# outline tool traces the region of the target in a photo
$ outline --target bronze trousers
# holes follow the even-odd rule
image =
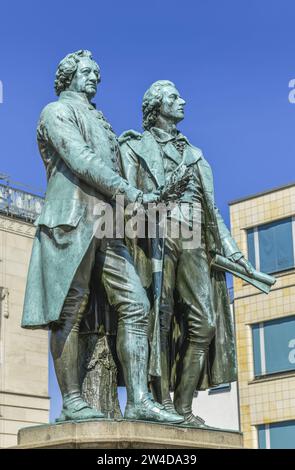
[[[172,317],[175,309],[175,297],[178,301],[178,305],[181,309],[182,321],[185,327],[186,336],[180,356],[176,378],[176,384],[174,400],[175,408],[180,414],[187,415],[191,413],[191,408],[194,392],[196,388],[206,360],[209,346],[215,334],[215,327],[216,323],[210,277],[210,269],[206,249],[204,228],[202,224],[201,229],[200,243],[198,247],[191,249],[186,248],[186,240],[181,237],[177,238],[166,238],[164,253],[164,269],[160,321],[161,343],[161,355],[162,375],[161,388],[162,402],[169,401],[170,397],[169,392],[169,335]]]
[[[80,324],[84,315],[89,295],[89,285],[93,267],[99,266],[101,273],[101,281],[105,289],[108,301],[114,308],[118,316],[117,349],[119,359],[122,364],[127,391],[128,402],[133,403],[139,402],[147,390],[148,339],[147,337],[148,319],[150,307],[149,302],[128,250],[122,240],[118,239],[100,241],[94,238],[77,271],[73,280],[64,304],[58,324],[52,327],[51,336],[51,349],[54,361],[57,377],[63,396],[79,392],[78,369],[78,337]]]

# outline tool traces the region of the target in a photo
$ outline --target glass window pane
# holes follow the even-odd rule
[[[278,270],[281,270],[293,267],[294,265],[293,237],[292,236],[292,218],[282,221],[278,222],[275,227],[275,241],[277,248],[277,260]]]
[[[258,445],[259,449],[266,449],[266,438],[265,429],[265,425],[260,425],[257,427],[258,431]]]
[[[255,260],[255,254],[254,235],[254,229],[251,229],[247,230],[247,242],[248,250],[247,248],[248,255],[248,259],[254,267],[255,265],[256,267]]]
[[[225,383],[211,388],[208,393],[211,394],[218,393],[227,392],[231,390],[231,384],[229,383]]]
[[[252,328],[253,347],[254,365],[254,372],[255,376],[260,376],[262,372],[261,371],[261,363],[260,342],[260,336],[259,325],[254,325]]]
[[[293,242],[292,237],[292,219],[288,218],[281,221],[275,222],[258,227],[260,263],[260,270],[268,273],[280,271],[286,269],[292,268],[294,265]]]
[[[295,370],[295,316],[289,317],[264,323],[264,335],[265,351],[266,373],[273,373],[282,371]]]
[[[270,425],[270,447],[273,449],[295,449],[295,421],[287,421]]]

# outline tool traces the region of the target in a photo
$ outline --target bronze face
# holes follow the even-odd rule
[[[91,99],[95,96],[97,89],[97,84],[101,82],[100,70],[98,66],[94,61],[87,57],[80,58],[78,65],[77,70],[72,80],[68,90],[77,92],[84,93]]]

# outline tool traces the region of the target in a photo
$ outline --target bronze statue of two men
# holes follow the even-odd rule
[[[104,414],[92,408],[81,396],[78,368],[78,340],[81,324],[85,318],[91,289],[103,290],[112,315],[116,315],[117,325],[116,346],[127,390],[127,403],[124,418],[168,423],[206,426],[201,418],[192,414],[193,391],[236,380],[236,369],[233,330],[224,272],[212,269],[211,261],[217,253],[238,265],[251,277],[254,269],[241,253],[216,208],[211,170],[200,149],[193,146],[177,129],[177,124],[183,119],[185,102],[172,82],[162,80],[154,83],[143,97],[143,135],[129,130],[118,140],[110,125],[92,101],[100,81],[100,70],[89,51],[80,50],[65,57],[58,66],[55,83],[58,100],[47,105],[42,112],[37,131],[39,149],[46,169],[48,185],[43,209],[36,223],[36,230],[28,276],[22,324],[26,328],[49,328],[51,332],[51,349],[57,378],[63,398],[63,407],[59,421],[104,418]],[[186,224],[193,227],[192,206],[199,207],[199,242],[194,246],[186,247],[186,240],[182,235],[175,237],[170,234],[158,235],[151,241],[147,235],[143,244],[139,237],[130,242],[120,235],[98,237],[96,231],[101,215],[96,206],[111,205],[116,221],[116,200],[119,195],[126,205],[143,206],[147,218],[149,204],[160,202],[163,189],[169,187],[170,176],[190,172],[190,176],[178,197],[176,211],[168,211],[165,217],[166,227],[183,222],[182,204],[187,207]],[[171,386],[174,391],[174,401],[170,396]],[[91,282],[94,274],[98,284]]]

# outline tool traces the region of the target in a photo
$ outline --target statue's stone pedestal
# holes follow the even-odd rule
[[[57,449],[73,449],[77,448],[98,449],[182,449],[194,448],[227,449],[243,448],[243,437],[241,433],[234,431],[228,431],[217,429],[200,429],[150,423],[146,422],[118,420],[93,420],[81,422],[71,422],[52,425],[43,425],[25,428],[21,429],[18,434],[18,449],[44,449],[48,448]]]

